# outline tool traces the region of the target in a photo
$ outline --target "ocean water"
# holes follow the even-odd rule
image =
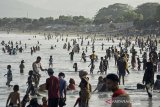
[[[73,106],[75,102],[78,97],[78,90],[79,90],[78,85],[80,81],[78,74],[74,72],[73,65],[76,62],[78,65],[78,70],[82,70],[83,69],[89,72],[90,68],[87,66],[91,63],[90,62],[89,58],[87,58],[87,62],[85,64],[81,59],[82,48],[86,49],[84,48],[87,46],[87,42],[91,40],[89,37],[87,40],[84,40],[83,46],[80,46],[80,50],[81,49],[79,54],[75,53],[73,61],[70,61],[69,51],[65,49],[63,49],[63,45],[66,41],[65,42],[66,35],[63,36],[64,41],[61,37],[61,40],[59,35],[55,40],[55,37],[49,40],[45,40],[45,37],[37,34],[35,39],[32,37],[36,35],[22,34],[0,34],[0,41],[4,40],[7,44],[9,40],[11,41],[16,42],[22,41],[22,45],[18,45],[24,47],[25,42],[27,45],[27,49],[24,49],[23,53],[21,53],[17,52],[17,55],[10,55],[7,53],[4,54],[1,49],[0,54],[0,107],[5,107],[6,103],[6,101],[10,92],[12,92],[12,88],[8,88],[5,84],[6,84],[7,78],[3,75],[7,73],[7,65],[11,64],[12,68],[13,80],[10,85],[14,85],[17,84],[20,86],[20,90],[19,90],[21,98],[21,101],[25,93],[27,88],[27,84],[26,84],[28,76],[28,71],[32,69],[32,64],[36,59],[37,55],[42,57],[41,63],[43,68],[48,68],[50,54],[51,55],[53,56],[53,68],[55,72],[54,75],[57,76],[59,72],[64,72],[66,76],[65,79],[68,82],[70,78],[74,78],[76,82],[76,88],[77,90],[74,92],[67,92],[67,96],[66,107],[73,107]],[[127,91],[131,98],[133,107],[159,107],[160,105],[160,93],[156,92],[153,92],[153,96],[152,100],[149,100],[148,97],[147,93],[145,91],[129,90]],[[106,101],[111,99],[112,92],[104,93],[99,93],[95,92],[94,94],[93,92],[89,103],[89,107],[108,107],[112,106],[108,103],[106,103]],[[141,71],[133,70],[129,67],[130,74],[125,76],[125,86],[119,86],[123,88],[125,88],[123,87],[134,89],[136,89],[136,84],[142,82],[144,72],[142,69]],[[111,39],[109,42],[106,40],[100,41],[102,40],[96,40],[95,42],[95,46],[96,56],[97,54],[100,60],[100,57],[105,56],[105,49],[112,46],[113,45],[118,47],[119,39],[118,41],[115,37],[115,43],[112,43]],[[94,90],[97,84],[99,75],[101,74],[97,74],[97,72],[99,68],[99,61],[100,63],[99,59],[95,64],[95,68],[93,76],[89,74],[88,77],[90,78],[90,82],[92,86],[92,90]],[[109,66],[108,73],[116,73],[117,69],[115,65],[114,64],[114,58],[109,59]],[[39,41],[40,45],[40,51],[38,51],[32,55],[30,53],[30,47],[35,46],[37,45],[37,41]],[[41,76],[40,84],[46,83],[45,82],[48,77],[47,73],[42,71],[40,73],[42,77]],[[20,74],[19,67],[20,63],[22,59],[25,61],[24,66],[25,64],[24,74]],[[72,44],[72,39],[77,39],[77,41],[80,45],[81,41],[80,39],[79,42],[76,35],[69,35],[68,37],[68,41],[70,41],[71,46]],[[91,43],[90,41],[90,45],[88,47],[88,52],[85,54],[89,56],[92,52]],[[102,41],[104,44],[104,49],[102,52],[101,47]],[[50,49],[51,45],[56,45],[56,47],[52,50]],[[39,101],[40,105],[41,103],[41,97],[38,97]],[[43,93],[43,96],[47,96],[47,93]],[[0,45],[0,49],[5,46]],[[99,38],[104,38],[105,40],[105,37],[96,37]],[[136,50],[140,49],[136,46]],[[130,64],[130,58],[129,60],[129,66]],[[105,77],[107,75],[101,75]],[[59,39],[58,43],[57,39]],[[16,46],[15,43],[14,46]],[[139,51],[138,52],[140,55]]]

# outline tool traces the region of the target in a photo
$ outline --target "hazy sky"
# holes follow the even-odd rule
[[[136,7],[136,6],[146,2],[156,2],[160,3],[160,0],[17,0],[23,2],[24,2],[31,5],[35,7],[38,7],[43,9],[52,10],[55,12],[57,12],[57,16],[61,14],[66,15],[83,15],[87,17],[94,17],[94,16],[99,9],[103,7],[106,7],[111,4],[118,3],[123,3],[128,4],[134,7]]]

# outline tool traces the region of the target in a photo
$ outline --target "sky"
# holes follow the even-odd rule
[[[160,3],[160,0],[17,0],[23,2],[24,2],[31,5],[35,7],[38,7],[43,9],[52,10],[56,11],[59,16],[59,14],[70,15],[82,15],[88,17],[94,17],[94,16],[99,9],[103,7],[106,7],[111,4],[117,3],[121,3],[128,4],[134,7],[136,7],[136,6],[146,2],[156,2]]]
[[[2,5],[0,8],[1,9],[0,12],[6,14],[2,16],[14,16],[15,14],[18,16],[24,14],[22,13],[26,13],[27,9],[26,10],[27,6],[31,11],[31,12],[27,14],[31,14],[33,15],[29,15],[34,17],[36,14],[38,18],[41,14],[43,17],[45,12],[46,16],[48,15],[52,15],[51,16],[56,18],[57,17],[60,15],[66,15],[77,16],[81,15],[89,18],[93,18],[95,16],[99,9],[100,9],[103,7],[109,7],[107,6],[116,3],[121,3],[128,4],[134,7],[135,7],[138,5],[148,2],[155,2],[160,3],[160,0],[4,0],[0,0],[1,2],[0,3],[7,2],[5,3],[9,2],[6,6]],[[13,5],[11,4],[15,4],[14,8],[18,8],[22,4],[16,5],[17,2],[15,1],[21,1],[19,2],[23,3],[20,9],[13,12],[9,12],[13,10],[14,9],[8,10],[5,6],[10,7]],[[38,9],[38,12],[37,11],[37,9],[35,13],[34,10],[32,13],[31,7]],[[28,4],[26,6],[24,5],[24,8],[23,6],[23,4]],[[4,10],[4,11],[2,10],[3,8]],[[38,13],[40,14],[38,15],[37,13]],[[16,2],[14,3],[12,2]],[[42,14],[43,12],[43,16]],[[46,11],[43,11],[44,10]],[[18,12],[20,13],[17,13]]]

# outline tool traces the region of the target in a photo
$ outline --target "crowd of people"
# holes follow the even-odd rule
[[[75,102],[74,107],[78,105],[81,107],[89,107],[89,101],[91,97],[91,93],[96,91],[101,92],[106,92],[113,91],[112,100],[112,107],[130,107],[132,106],[129,95],[122,89],[119,88],[119,85],[125,85],[125,75],[132,75],[132,69],[136,69],[137,71],[144,70],[144,75],[142,79],[142,85],[144,84],[149,98],[152,98],[152,90],[160,90],[160,75],[158,75],[157,72],[160,72],[160,52],[157,54],[158,48],[158,42],[157,38],[153,38],[153,36],[143,37],[135,36],[137,37],[106,37],[105,40],[109,41],[111,39],[113,44],[116,38],[120,41],[118,46],[111,45],[113,46],[107,48],[105,51],[105,55],[100,57],[96,54],[95,45],[96,40],[102,41],[102,51],[104,51],[105,42],[103,42],[104,38],[96,39],[96,35],[92,38],[90,36],[85,37],[77,35],[78,39],[72,39],[73,47],[68,40],[68,34],[65,40],[67,42],[63,45],[63,49],[67,49],[71,61],[74,61],[74,55],[75,53],[79,54],[81,51],[81,46],[83,46],[85,41],[87,41],[87,45],[85,49],[82,49],[81,59],[85,64],[89,57],[90,64],[87,66],[90,67],[90,71],[80,70],[76,61],[73,66],[75,72],[79,72],[80,83],[79,84],[79,97]],[[48,61],[49,61],[49,68],[43,70],[41,63],[41,58],[39,55],[36,60],[32,65],[32,69],[28,73],[28,81],[27,79],[28,88],[26,89],[26,93],[21,102],[20,99],[19,86],[14,84],[13,88],[13,92],[11,92],[7,100],[6,106],[13,107],[26,107],[27,102],[28,103],[27,107],[62,107],[66,105],[67,95],[67,90],[76,90],[75,83],[75,78],[70,78],[68,86],[65,77],[65,72],[60,72],[57,77],[54,74],[54,63],[53,65],[54,59],[51,55]],[[43,90],[48,90],[48,97],[43,97],[42,99],[43,105],[38,104],[37,98],[30,99],[29,96],[40,96],[39,90],[39,86],[40,86],[39,82],[41,78],[41,71],[47,71],[49,77],[46,79],[46,83],[43,84]],[[12,40],[5,44],[5,40],[0,43],[5,47],[2,50],[4,54],[6,51],[11,55],[17,54],[17,49],[21,54],[24,49],[22,47],[18,48],[18,42],[17,41],[15,49]],[[96,88],[92,91],[92,84],[90,84],[88,75],[98,74],[99,72],[100,74]],[[3,76],[7,76],[7,80],[6,85],[9,87],[13,86],[9,83],[12,81],[12,74],[11,65],[7,65],[8,72]],[[115,74],[106,72],[109,68],[111,58],[114,59],[114,63],[117,68],[117,73]],[[45,34],[45,39],[49,40],[55,38],[59,43],[60,39],[64,41],[63,35],[61,35],[59,40],[57,35],[53,36],[50,33],[47,37]],[[24,73],[25,66],[24,64],[25,60],[21,60],[19,67],[20,73]],[[33,52],[40,51],[39,40],[36,47],[31,47],[31,56]],[[90,42],[92,43],[92,54],[87,56],[87,50],[90,45]],[[126,103],[117,103],[113,100],[122,100],[129,101]],[[98,66],[99,70],[95,73],[95,66]],[[155,74],[157,74],[157,79],[154,83],[154,78]],[[81,40],[80,46],[77,41]],[[99,65],[95,64],[95,62],[99,62]],[[26,42],[24,47],[27,48]],[[88,40],[88,38],[91,38],[91,41]],[[21,40],[19,43],[21,46]],[[143,68],[141,66],[143,62]],[[131,42],[134,41],[134,43]]]

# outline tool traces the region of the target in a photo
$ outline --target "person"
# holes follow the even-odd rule
[[[81,92],[79,92],[79,96],[76,101],[74,105],[74,107],[76,107],[76,106],[78,103],[79,107],[83,107],[81,105]]]
[[[32,98],[30,101],[29,105],[26,107],[40,107],[40,105],[38,103],[37,98]]]
[[[115,65],[117,65],[117,61],[119,57],[119,54],[116,48],[115,47],[114,57],[115,61]]]
[[[143,70],[147,69],[146,68],[147,58],[147,53],[145,51],[143,55],[142,54],[143,60]]]
[[[93,71],[95,67],[95,64],[94,63],[96,58],[95,51],[93,51],[93,52],[90,56],[91,62],[89,66],[88,67],[91,65],[90,72],[90,74],[93,74]]]
[[[33,68],[33,72],[35,80],[35,87],[37,88],[39,84],[40,78],[41,76],[39,72],[41,71],[39,70],[44,71],[47,69],[43,69],[40,62],[41,61],[41,57],[39,55],[34,63],[33,61],[32,68]]]
[[[133,47],[131,54],[132,53],[131,61],[132,69],[134,69],[136,64],[136,55],[137,53]]]
[[[21,73],[25,72],[24,71],[25,66],[24,65],[24,60],[22,60],[20,66],[19,64],[20,72]]]
[[[101,57],[101,59],[99,67],[100,73],[103,74],[104,72],[104,64],[103,57]]]
[[[124,58],[126,62],[126,71],[129,75],[130,73],[128,69],[128,62],[129,54],[127,52],[126,50]]]
[[[75,70],[76,73],[78,70],[78,68],[77,63],[74,63],[73,67]]]
[[[103,61],[104,66],[103,64],[103,69],[105,73],[106,74],[107,74],[107,70],[109,67],[109,65],[108,60],[106,55],[104,60]]]
[[[20,93],[18,92],[19,90],[19,86],[18,85],[14,85],[13,90],[15,92],[11,92],[7,100],[7,101],[6,105],[7,107],[9,102],[9,106],[12,107],[20,107]]]
[[[145,83],[147,93],[148,93],[149,98],[152,98],[152,96],[151,92],[149,92],[151,88],[152,89],[154,82],[154,76],[153,63],[151,62],[151,58],[148,59],[150,60],[146,63],[146,67],[142,82],[144,85]]]
[[[120,89],[118,85],[119,79],[117,75],[112,73],[110,75],[109,73],[106,77],[106,84],[108,88],[108,90],[112,91],[113,92],[112,99],[112,103],[111,107],[132,107],[132,106],[129,95],[122,89]]]
[[[7,80],[6,85],[9,87],[13,85],[10,85],[11,80],[12,82],[12,76],[11,65],[7,65],[8,72],[6,72],[8,73],[3,76],[6,76],[7,74]]]
[[[53,67],[53,60],[52,56],[50,56],[49,63],[49,67]]]
[[[141,67],[141,62],[138,56],[137,59],[138,69],[137,67],[138,71],[139,71]]]
[[[82,71],[79,72],[79,76],[81,80],[80,84],[79,85],[81,93],[81,97],[80,95],[81,99],[81,106],[84,107],[88,107],[89,105],[89,103],[90,95],[92,91],[91,86],[89,82],[89,78],[87,77],[88,73],[87,72],[82,70]]]
[[[28,81],[27,80],[28,87],[26,93],[27,95],[30,94],[31,91],[31,95],[35,95],[36,94],[35,89],[33,85],[34,78],[33,73],[33,71],[31,69],[28,74],[29,74]]]
[[[44,97],[42,99],[42,105],[39,106],[41,107],[48,107],[47,103],[47,99],[48,98]]]
[[[47,70],[49,76],[50,77],[46,79],[46,88],[48,91],[48,107],[58,107],[58,103],[60,96],[60,86],[59,79],[57,77],[53,76],[54,71],[52,70],[54,69],[50,68]]]
[[[157,75],[156,77],[157,79],[154,85],[154,90],[160,90],[160,75]]]
[[[65,80],[64,81],[65,75],[63,72],[60,72],[58,76],[59,76],[60,88],[60,96],[59,103],[59,107],[62,107],[66,105],[66,103],[65,105],[66,98],[67,84]]]
[[[120,81],[121,80],[121,76],[122,78],[123,84],[124,86],[124,77],[126,73],[125,71],[126,69],[126,62],[123,57],[124,57],[124,53],[118,60],[117,65],[118,71]],[[121,81],[120,82],[119,80],[119,85],[121,82]]]
[[[101,76],[99,76],[98,81],[98,82],[97,86],[93,92],[95,92],[97,89],[99,93],[99,91],[100,91],[104,83],[103,81],[103,77]]]
[[[86,55],[84,51],[83,52],[81,56],[84,61],[85,63],[86,61]]]
[[[21,102],[21,107],[26,107],[26,104],[29,102],[30,98],[29,100],[29,95],[27,93],[23,98],[23,100]]]
[[[68,88],[67,86],[67,90],[75,90],[75,80],[72,78],[70,78]]]
[[[74,51],[73,50],[69,53],[70,57],[70,60],[73,61]]]

